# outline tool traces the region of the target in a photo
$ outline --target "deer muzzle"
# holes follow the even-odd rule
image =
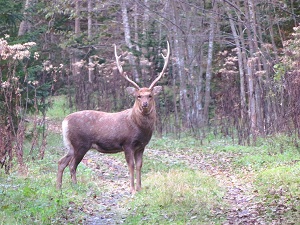
[[[149,105],[148,102],[142,102],[142,108],[148,108]]]

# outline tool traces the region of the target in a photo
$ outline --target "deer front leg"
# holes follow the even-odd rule
[[[136,191],[140,191],[141,189],[141,171],[143,160],[143,155],[144,149],[143,149],[139,151],[136,151],[134,155],[135,159],[136,169]]]
[[[125,156],[128,167],[130,175],[130,192],[133,194],[135,194],[136,190],[135,192],[134,177],[134,156],[133,151],[129,150],[124,150],[125,154]]]

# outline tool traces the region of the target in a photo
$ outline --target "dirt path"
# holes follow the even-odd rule
[[[126,203],[132,198],[131,194],[129,193],[128,182],[129,178],[127,166],[122,161],[110,156],[111,155],[101,154],[93,151],[89,151],[85,157],[82,162],[89,167],[94,171],[96,176],[101,180],[99,183],[100,184],[99,189],[101,190],[101,194],[97,196],[95,193],[89,193],[90,197],[92,197],[94,205],[97,204],[97,209],[90,212],[90,217],[88,217],[84,224],[89,225],[104,225],[122,224],[126,218],[128,211],[125,207]],[[87,198],[87,205],[89,205],[89,199]]]
[[[259,202],[253,201],[256,194],[253,185],[254,176],[248,171],[242,171],[245,176],[240,177],[231,169],[230,162],[234,155],[223,154],[215,155],[211,155],[199,153],[179,151],[174,152],[148,149],[144,157],[161,161],[165,163],[184,163],[189,167],[193,169],[198,169],[216,178],[226,190],[224,199],[229,207],[215,211],[216,215],[226,215],[226,221],[223,225],[252,224],[262,225],[266,224],[263,215],[265,210]],[[113,188],[106,190],[99,196],[93,196],[93,200],[99,205],[98,209],[93,211],[85,224],[91,225],[106,224],[122,224],[129,212],[125,207],[126,203],[131,200],[131,196],[128,190],[128,170],[126,164],[115,158],[110,156],[90,151],[83,161],[88,167],[92,168],[102,181]],[[275,221],[271,224],[281,224]]]
[[[222,156],[222,154],[218,155],[213,155],[197,153],[189,153],[187,154],[183,151],[179,152],[163,151],[151,150],[151,154],[157,156],[153,158],[161,158],[174,160],[175,159],[185,163],[189,167],[193,169],[198,169],[209,174],[211,176],[215,177],[226,190],[224,198],[229,207],[215,212],[216,214],[226,215],[226,221],[224,225],[231,225],[245,224],[250,225],[254,224],[258,225],[262,225],[266,224],[263,217],[260,216],[264,210],[258,202],[253,201],[255,196],[255,191],[253,185],[254,175],[247,171],[244,171],[246,175],[242,178],[237,176],[232,170],[230,163],[231,159],[235,156],[231,155]]]

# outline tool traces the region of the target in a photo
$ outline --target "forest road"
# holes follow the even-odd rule
[[[235,155],[223,154],[204,154],[200,152],[191,152],[184,154],[185,151],[159,150],[147,149],[144,157],[162,161],[166,163],[183,163],[193,169],[198,169],[214,177],[220,182],[220,186],[224,188],[226,192],[223,198],[228,206],[222,209],[217,209],[213,212],[217,215],[226,215],[226,219],[223,225],[240,225],[244,224],[251,225],[262,225],[267,224],[264,219],[264,214],[265,210],[260,202],[255,201],[256,192],[253,187],[254,175],[249,171],[242,171],[243,176],[237,175],[230,166],[230,162]],[[84,224],[91,225],[109,225],[122,224],[130,212],[126,205],[133,198],[129,192],[129,178],[127,165],[124,160],[104,154],[101,154],[94,151],[89,151],[83,160],[83,163],[94,171],[95,175],[100,178],[102,184],[99,188],[105,188],[98,197],[91,191],[86,200],[86,204],[85,212],[89,214]],[[95,203],[100,207],[90,213],[87,207],[91,201]],[[273,221],[272,225],[281,224],[280,222]]]

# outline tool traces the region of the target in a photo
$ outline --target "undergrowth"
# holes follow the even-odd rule
[[[71,185],[67,168],[65,172],[65,180],[62,191],[57,191],[55,187],[57,167],[57,161],[63,154],[60,135],[54,134],[48,136],[48,147],[44,160],[36,160],[32,161],[31,157],[27,157],[26,168],[23,168],[23,174],[18,173],[18,168],[14,167],[10,174],[5,174],[3,170],[0,170],[0,224],[80,224],[87,215],[84,213],[83,202],[86,198],[86,193],[93,183],[83,182],[84,177],[89,177],[89,179],[93,177],[91,170],[81,165],[79,167],[79,173],[83,175],[79,177],[79,184],[75,186]],[[69,210],[71,204],[73,210]],[[29,153],[27,148],[26,154]]]

